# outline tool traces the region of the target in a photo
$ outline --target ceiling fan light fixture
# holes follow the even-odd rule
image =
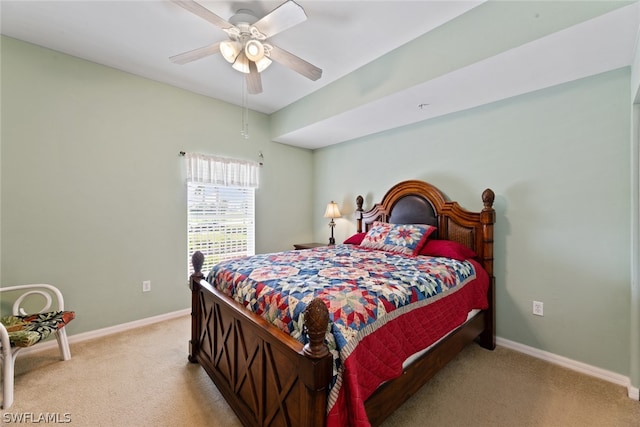
[[[265,56],[262,59],[255,61],[257,70],[259,73],[261,72],[271,65],[272,62],[273,61]]]
[[[263,55],[260,59],[256,60],[251,60],[246,53],[246,48],[245,51],[241,51],[237,56],[235,60],[232,65],[232,68],[243,73],[248,74],[250,73],[249,62],[252,61],[255,63],[257,71],[260,73],[272,64],[272,60],[267,57]]]
[[[265,50],[263,44],[259,40],[251,39],[245,45],[244,52],[248,59],[252,61],[257,62],[264,58],[265,54]]]
[[[249,65],[249,61],[247,57],[244,53],[245,52],[241,52],[237,57],[233,63],[232,68],[236,70],[246,74],[250,73]]]
[[[220,51],[222,55],[226,61],[233,64],[239,54],[241,50],[241,47],[239,42],[231,40],[227,40],[220,43]]]

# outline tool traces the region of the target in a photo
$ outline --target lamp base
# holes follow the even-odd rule
[[[331,236],[329,240],[329,245],[335,245],[334,231],[335,223],[332,218],[331,221],[329,224],[329,226],[331,230]]]

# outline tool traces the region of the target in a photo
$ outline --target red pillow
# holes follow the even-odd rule
[[[344,241],[344,244],[349,244],[360,245],[366,235],[366,231],[361,233],[357,233],[350,237]]]
[[[441,240],[429,239],[420,251],[420,255],[439,257],[445,257],[463,261],[463,260],[476,258],[477,254],[471,249],[457,242],[448,240]]]

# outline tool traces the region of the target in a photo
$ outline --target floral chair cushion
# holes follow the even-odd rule
[[[46,338],[52,333],[63,327],[75,318],[75,312],[71,311],[55,311],[23,316],[5,316],[0,318],[0,322],[4,325],[8,333],[10,341],[12,347],[29,347]]]

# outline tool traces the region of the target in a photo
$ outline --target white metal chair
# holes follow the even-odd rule
[[[64,326],[76,317],[74,311],[64,311],[64,299],[59,289],[52,285],[46,284],[28,284],[8,287],[0,287],[0,295],[5,292],[24,291],[14,302],[11,316],[4,316],[0,318],[0,345],[2,365],[3,389],[3,396],[2,409],[8,409],[13,404],[14,376],[14,370],[16,355],[23,349],[39,343],[53,333],[57,340],[62,360],[68,360],[71,356],[66,331]],[[24,309],[26,301],[31,306],[41,303],[43,297],[45,301],[41,309],[36,311],[32,310],[30,315]]]

